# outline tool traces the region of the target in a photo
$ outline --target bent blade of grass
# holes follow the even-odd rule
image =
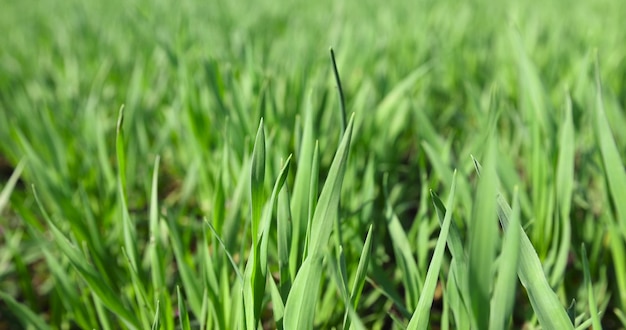
[[[444,254],[452,217],[452,211],[454,204],[456,189],[456,171],[454,171],[450,193],[447,200],[448,210],[445,214],[438,239],[436,245],[427,273],[422,292],[420,296],[416,309],[408,325],[407,329],[413,330],[422,329],[426,329],[428,326],[431,309],[435,291]]]
[[[493,330],[504,329],[508,328],[509,321],[512,315],[515,301],[517,282],[517,271],[519,262],[520,246],[520,211],[517,187],[514,191],[513,202],[513,211],[509,229],[504,235],[503,245],[498,264],[498,273],[491,302],[491,309],[489,329]]]
[[[492,287],[492,281],[494,273],[493,264],[495,258],[498,233],[496,218],[496,205],[495,201],[497,180],[496,165],[496,150],[495,139],[488,137],[485,155],[486,164],[479,179],[476,197],[473,207],[471,224],[468,226],[469,232],[468,284],[472,289],[470,296],[472,313],[474,317],[475,325],[478,329],[487,329],[490,315],[489,304]]]
[[[533,309],[541,325],[545,329],[573,329],[573,325],[558,297],[549,284],[538,256],[530,240],[521,227],[520,229],[521,240],[520,245],[520,256],[518,269],[517,273],[521,283],[526,289]],[[500,194],[497,198],[498,206],[498,217],[505,232],[508,230],[512,213],[511,207]]]
[[[584,283],[586,288],[588,301],[589,309],[594,330],[602,330],[602,328],[599,317],[597,306],[590,274],[588,257],[587,256],[587,252],[584,243],[583,243],[581,248],[582,252],[582,256],[584,279]]]

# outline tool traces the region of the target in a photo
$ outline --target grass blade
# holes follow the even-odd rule
[[[445,214],[441,230],[436,245],[428,270],[421,295],[420,295],[417,307],[408,325],[407,329],[415,330],[420,329],[426,329],[428,326],[432,303],[442,262],[447,240],[452,217],[452,210],[454,207],[456,188],[456,170],[453,175],[452,184],[447,202],[448,210]]]
[[[509,328],[509,321],[512,315],[515,301],[517,283],[517,271],[519,263],[520,245],[520,210],[517,189],[515,189],[513,200],[513,210],[510,225],[504,236],[502,251],[499,258],[498,273],[491,302],[491,309],[489,329],[496,330]]]
[[[497,176],[495,164],[496,150],[493,139],[488,139],[487,143],[485,160],[486,164],[481,174],[473,207],[473,214],[469,229],[469,252],[468,275],[469,287],[472,287],[470,298],[476,328],[488,329],[490,309],[488,309],[492,287],[492,279],[494,274],[493,263],[495,257],[498,234],[496,221],[496,206],[494,197],[496,194]]]
[[[602,326],[600,323],[599,315],[597,307],[592,282],[591,284],[591,279],[587,254],[587,252],[584,243],[581,248],[582,252],[582,257],[584,277],[584,283],[586,288],[589,308],[589,311],[591,315],[592,324],[594,330],[602,330]]]

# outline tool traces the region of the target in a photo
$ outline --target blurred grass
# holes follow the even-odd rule
[[[312,328],[405,328],[413,315],[427,316],[431,328],[536,327],[550,328],[545,315],[559,315],[576,298],[575,318],[586,325],[601,322],[606,329],[626,328],[622,311],[626,306],[626,220],[622,204],[626,142],[626,67],[622,21],[626,3],[616,0],[570,4],[562,0],[524,2],[477,0],[460,3],[449,1],[279,1],[99,1],[91,2],[42,0],[34,4],[2,1],[0,7],[0,107],[0,329],[24,321],[31,328],[184,328]],[[506,199],[513,205],[512,215],[524,231],[498,230]],[[340,98],[328,50],[333,46],[345,104]],[[512,274],[521,275],[524,263],[536,267],[522,288]],[[486,166],[479,180],[471,155]],[[450,201],[453,193],[454,205],[443,205],[437,194]],[[450,216],[449,233],[439,229]],[[440,253],[443,239],[449,252]],[[123,104],[123,121],[117,119]]]

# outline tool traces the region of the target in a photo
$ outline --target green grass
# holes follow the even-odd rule
[[[0,17],[0,79],[0,328],[55,329],[516,329],[626,329],[626,174],[624,163],[626,152],[626,69],[623,21],[626,2],[603,0],[572,5],[565,1],[496,2],[492,0],[456,1],[286,1],[148,2],[143,0],[79,2],[41,0],[36,5],[6,2]]]

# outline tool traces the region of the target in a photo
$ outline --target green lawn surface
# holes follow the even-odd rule
[[[626,329],[626,57],[625,0],[547,1],[444,0],[392,1],[214,0],[0,1],[0,329]]]

